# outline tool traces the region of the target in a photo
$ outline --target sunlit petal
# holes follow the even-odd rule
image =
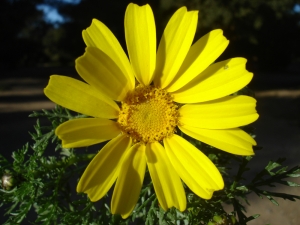
[[[108,98],[100,92],[96,90],[89,85],[85,83],[69,77],[56,75],[52,75],[47,86],[44,90],[45,95],[51,100],[59,105],[77,112],[87,115],[96,117],[107,118],[117,118],[119,110],[118,105],[112,100]]]
[[[80,57],[76,60],[76,69],[79,74],[85,81],[98,90],[99,90],[105,94],[109,97],[117,101],[120,101],[124,99],[126,95],[131,89],[130,82],[122,71],[116,63],[107,55],[103,52],[97,48],[91,47],[87,47],[84,55]]]
[[[85,42],[86,46],[91,47],[95,47],[99,49],[103,52],[117,64],[129,82],[129,89],[133,89],[135,85],[134,75],[128,59],[125,53],[120,44],[114,35],[109,29],[106,25],[96,19],[93,19],[91,26],[84,30],[82,34]]]
[[[77,186],[77,192],[82,192],[87,193],[91,201],[97,201],[103,197],[108,191],[116,180],[117,179],[123,156],[129,149],[132,142],[130,137],[129,139],[126,135],[122,135],[113,139],[105,145],[89,164],[82,176]]]
[[[173,92],[179,89],[196,77],[199,74],[203,71],[211,64],[221,55],[228,45],[229,41],[223,36],[223,31],[219,29],[212,31],[205,35],[201,38],[194,44],[193,44],[188,53],[186,57],[175,78],[167,88],[169,92]]]
[[[157,142],[146,145],[146,152],[147,164],[153,184],[160,206],[165,210],[174,206],[181,211],[185,210],[186,206],[186,198],[184,189],[180,179],[178,175],[170,162],[165,150],[162,145]]]
[[[174,134],[172,137],[164,139],[164,145],[168,156],[174,168],[180,177],[189,188],[196,194],[202,198],[206,199],[210,199],[214,191],[222,189],[224,187],[224,183],[222,177],[220,173],[214,164],[200,151],[186,140],[179,136]]]
[[[127,8],[125,15],[125,34],[129,57],[136,77],[139,82],[144,85],[148,85],[152,82],[156,63],[156,31],[154,18],[152,10],[149,5],[145,5],[141,7],[135,4],[130,3]]]
[[[55,133],[62,141],[62,145],[64,148],[68,148],[81,147],[88,146],[106,141],[118,136],[121,132],[116,122],[107,119],[95,118],[84,118],[80,119],[76,119],[65,122],[56,128]]]
[[[254,154],[252,146],[256,144],[255,140],[248,134],[239,128],[222,130],[217,130],[203,129],[185,125],[183,126],[179,126],[180,130],[186,134],[200,141],[222,150],[233,154],[240,155],[252,155]]]
[[[114,214],[121,214],[122,218],[127,218],[133,210],[138,200],[143,182],[146,167],[145,146],[146,145],[134,144],[124,157],[117,181],[114,190],[112,198],[111,207],[111,212]]]
[[[253,74],[246,70],[245,65],[247,60],[243,58],[233,58],[231,59],[216,63],[210,66],[190,82],[186,85],[177,91],[173,92],[174,101],[180,103],[195,103],[207,101],[217,99],[231,94],[239,90],[245,86],[252,80]]]
[[[182,7],[176,11],[169,21],[165,29],[158,48],[156,63],[156,68],[154,81],[156,86],[164,88],[171,82],[177,73],[185,58],[189,50],[193,40],[195,33],[197,24],[198,16],[198,11],[193,11],[187,12],[186,7]]]
[[[183,106],[179,109],[180,116],[180,124],[195,127],[211,129],[221,129],[234,128],[246,125],[251,123],[255,121],[258,117],[255,108],[256,104],[256,100],[254,98],[240,95],[241,96],[229,96],[214,100],[202,103],[192,104],[187,104]]]

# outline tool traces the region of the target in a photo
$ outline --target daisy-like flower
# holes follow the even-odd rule
[[[111,204],[111,212],[126,218],[131,214],[137,202],[143,182],[146,166],[148,168],[160,206],[165,210],[173,206],[182,211],[186,209],[186,198],[182,181],[196,194],[204,199],[210,199],[214,191],[222,189],[224,184],[221,174],[212,162],[198,149],[176,133],[177,127],[186,134],[196,139],[227,152],[239,155],[253,155],[252,146],[256,144],[252,137],[238,127],[251,123],[258,118],[255,108],[256,101],[252,97],[231,95],[249,83],[253,75],[245,69],[246,60],[242,58],[234,58],[216,63],[213,63],[225,49],[229,42],[219,29],[210,32],[192,45],[198,18],[198,11],[188,11],[184,6],[176,11],[168,22],[156,52],[156,31],[153,13],[149,5],[141,6],[129,3],[125,15],[125,35],[129,59],[114,35],[103,23],[94,19],[90,27],[83,31],[83,38],[87,47],[84,55],[76,59],[76,69],[85,82],[63,76],[53,75],[44,91],[47,97],[56,103],[74,111],[90,116],[90,118],[73,119],[62,124],[56,129],[56,134],[62,141],[63,148],[83,147],[110,140],[91,161],[78,183],[77,191],[87,193],[91,201],[96,201],[102,198],[115,183]]]

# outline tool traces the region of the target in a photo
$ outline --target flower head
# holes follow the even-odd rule
[[[83,31],[83,38],[87,47],[84,55],[76,59],[76,69],[85,82],[62,76],[52,75],[44,93],[55,103],[91,117],[67,121],[56,128],[56,133],[61,140],[63,147],[69,148],[87,146],[110,140],[99,152],[90,163],[78,183],[77,191],[87,193],[92,202],[102,198],[115,182],[111,205],[111,212],[121,214],[123,218],[128,217],[136,205],[142,185],[146,167],[148,168],[160,206],[166,210],[173,206],[182,211],[186,209],[186,198],[182,181],[196,194],[205,199],[210,199],[214,191],[222,189],[224,184],[220,173],[213,163],[198,149],[175,132],[177,128],[189,136],[227,152],[239,155],[253,155],[252,146],[256,144],[252,137],[238,127],[251,123],[258,118],[255,108],[256,100],[250,97],[230,95],[249,83],[253,75],[245,69],[246,60],[242,58],[234,58],[216,63],[213,63],[225,49],[229,43],[220,30],[214,30],[192,44],[196,29],[198,17],[197,11],[189,11],[184,7],[177,10],[168,22],[156,52],[156,32],[153,13],[149,5],[139,6],[129,3],[125,15],[125,35],[129,59],[113,34],[103,23],[94,19],[90,27]]]

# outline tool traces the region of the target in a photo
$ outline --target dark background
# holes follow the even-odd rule
[[[74,66],[74,60],[84,52],[84,45],[81,35],[82,30],[88,27],[91,23],[92,18],[97,18],[106,24],[113,32],[125,48],[123,20],[126,7],[130,1],[141,5],[149,2],[155,14],[158,39],[159,40],[166,24],[173,12],[181,6],[186,5],[189,10],[199,10],[199,22],[195,40],[206,33],[213,29],[220,28],[224,30],[225,35],[230,41],[230,45],[221,57],[220,60],[238,56],[242,56],[248,59],[248,69],[254,72],[277,72],[299,73],[300,55],[300,2],[295,0],[173,0],[141,0],[137,1],[117,0],[106,1],[98,0],[0,0],[0,69],[1,73],[18,68],[33,67]],[[55,9],[62,17],[59,21],[53,22],[45,17],[42,9],[47,10]]]
[[[292,0],[164,0],[157,1],[96,0],[0,0],[0,153],[12,161],[11,152],[19,149],[31,139],[27,131],[32,131],[36,119],[27,118],[31,111],[54,107],[43,94],[43,89],[47,84],[49,76],[53,74],[76,76],[74,65],[75,59],[83,54],[85,46],[81,34],[82,30],[90,26],[92,19],[97,18],[107,25],[118,39],[126,52],[124,33],[124,14],[129,1],[141,5],[149,3],[153,10],[156,22],[158,43],[162,34],[163,30],[171,15],[181,6],[187,6],[188,10],[199,10],[199,20],[195,41],[212,29],[221,28],[230,44],[218,61],[234,57],[244,57],[248,59],[247,69],[255,74],[250,86],[255,92],[258,100],[257,109],[260,116],[259,120],[255,123],[258,145],[263,146],[262,150],[256,152],[256,156],[252,161],[253,172],[261,170],[269,160],[275,160],[280,157],[288,157],[287,164],[292,165],[299,164],[300,160],[300,1]],[[251,202],[253,214],[258,213],[264,214],[266,209],[268,217],[252,224],[265,224],[273,221],[273,224],[298,224],[299,202],[285,207],[279,207],[277,212],[266,200],[267,204],[259,205],[255,202]],[[48,18],[43,10],[57,10],[61,17],[55,21]],[[300,191],[293,193],[300,195]]]

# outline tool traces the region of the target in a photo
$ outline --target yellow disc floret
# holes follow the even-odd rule
[[[172,96],[166,91],[155,87],[138,85],[134,91],[128,94],[126,98],[122,103],[121,110],[119,114],[118,123],[123,132],[132,138],[134,142],[150,143],[156,141],[160,141],[174,133],[178,122],[179,112],[178,114],[177,106],[172,100]]]

